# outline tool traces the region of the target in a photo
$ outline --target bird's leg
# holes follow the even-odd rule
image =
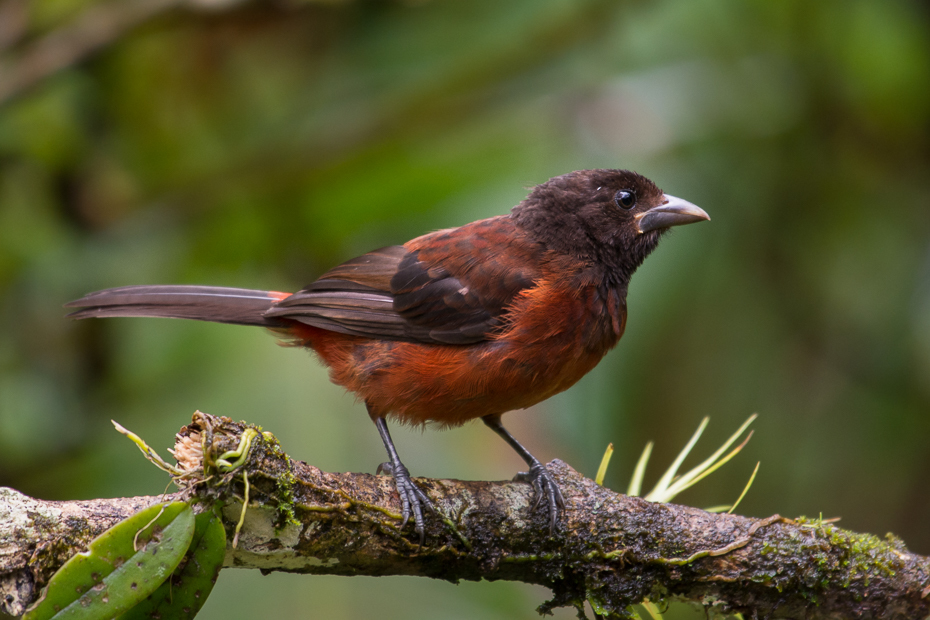
[[[403,519],[401,530],[405,526],[412,514],[416,531],[420,537],[420,544],[424,544],[425,536],[424,519],[423,515],[424,507],[435,513],[435,508],[426,494],[413,483],[408,470],[400,460],[392,440],[384,417],[378,415],[374,420],[390,460],[378,466],[377,473],[385,472],[394,478],[396,487],[402,503],[402,515]]]
[[[550,533],[554,533],[559,511],[564,505],[564,499],[553,477],[543,465],[502,426],[500,414],[481,417],[483,422],[500,436],[516,451],[529,467],[528,472],[518,474],[514,479],[532,483],[535,493],[534,509],[538,508],[544,497],[547,501],[550,520]]]

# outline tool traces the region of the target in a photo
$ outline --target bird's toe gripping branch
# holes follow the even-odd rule
[[[550,534],[554,533],[556,525],[560,512],[565,506],[564,499],[560,490],[552,475],[545,466],[538,462],[531,466],[528,472],[520,472],[514,477],[515,481],[532,483],[535,493],[535,499],[533,505],[533,510],[537,510],[545,499],[549,517]]]
[[[388,461],[379,465],[377,469],[378,474],[384,473],[393,476],[402,505],[402,520],[401,529],[404,528],[412,515],[414,521],[415,531],[419,534],[421,545],[425,540],[425,529],[424,508],[435,514],[436,509],[429,497],[413,482],[407,469],[403,464],[394,465]]]

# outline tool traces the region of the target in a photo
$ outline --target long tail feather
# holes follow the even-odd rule
[[[81,308],[67,316],[77,319],[96,317],[156,317],[190,319],[214,322],[273,327],[282,325],[281,319],[263,317],[264,313],[276,302],[289,295],[279,292],[220,287],[173,285],[157,285],[153,286],[132,286],[108,289],[89,294],[78,300],[67,303],[64,307]]]

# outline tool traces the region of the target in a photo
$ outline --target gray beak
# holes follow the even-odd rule
[[[710,219],[709,215],[702,209],[691,203],[676,197],[665,194],[665,203],[635,216],[638,232],[643,233],[652,230],[693,223]]]

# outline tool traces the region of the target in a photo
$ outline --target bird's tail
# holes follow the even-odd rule
[[[274,303],[290,295],[282,292],[203,286],[171,285],[154,285],[150,286],[132,286],[108,289],[89,294],[78,300],[67,303],[65,307],[80,308],[67,316],[77,319],[93,317],[157,317],[190,319],[214,322],[271,327],[279,327],[283,322],[279,319],[263,317],[265,313]]]

